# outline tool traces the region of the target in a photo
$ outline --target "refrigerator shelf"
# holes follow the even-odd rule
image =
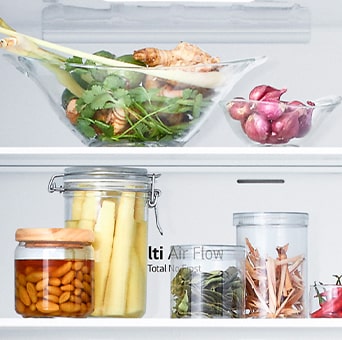
[[[337,338],[342,329],[342,325],[338,319],[267,319],[227,319],[223,320],[215,319],[210,320],[206,319],[181,320],[152,318],[148,319],[122,319],[104,318],[70,319],[66,318],[42,319],[1,318],[0,323],[0,335],[4,338],[14,336],[19,337],[25,335],[25,339],[45,339],[48,333],[50,339],[60,339],[64,337],[68,339],[75,338],[82,332],[82,339],[109,339],[118,338],[133,339],[132,334],[138,330],[141,338],[146,335],[150,339],[162,339],[167,335],[176,338],[182,337],[192,339],[198,338],[198,331],[203,336],[211,337],[214,331],[215,338],[220,335],[227,336],[234,333],[234,339],[244,339],[257,337],[261,339],[276,335],[278,339],[298,338],[302,339],[325,338],[328,331],[330,337]],[[314,331],[315,337],[309,330]]]
[[[254,168],[269,168],[273,171],[289,168],[298,171],[302,169],[311,169],[308,171],[342,171],[342,147],[324,148],[267,147],[217,148],[205,147],[161,148],[131,148],[121,147],[115,148],[61,147],[0,147],[0,169],[15,167],[35,168],[77,166],[117,166],[131,166],[163,168],[165,171],[180,172],[190,169],[198,171],[216,167],[215,171],[220,169],[224,171],[233,168],[247,169]]]

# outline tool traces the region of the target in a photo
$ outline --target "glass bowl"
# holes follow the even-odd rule
[[[220,103],[229,124],[237,136],[246,143],[254,145],[269,146],[283,145],[284,146],[297,146],[310,144],[314,144],[316,140],[311,137],[315,137],[317,130],[322,129],[322,124],[333,110],[342,102],[342,96],[327,96],[305,104],[297,101],[290,102],[266,101],[258,101],[235,98],[229,101],[221,101]]]
[[[129,67],[112,67],[84,64],[59,63],[53,64],[10,54],[4,55],[19,70],[36,82],[40,88],[49,98],[52,105],[60,118],[75,134],[87,146],[181,146],[190,140],[193,135],[197,133],[213,111],[216,104],[225,97],[238,80],[249,71],[266,61],[266,57],[259,57],[213,64],[184,67],[144,67],[133,65]]]

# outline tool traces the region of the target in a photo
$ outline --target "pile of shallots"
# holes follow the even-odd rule
[[[315,104],[310,101],[305,104],[296,100],[289,102],[284,101],[279,98],[288,90],[286,89],[277,89],[267,85],[259,85],[250,92],[248,100],[238,97],[228,103],[226,108],[232,118],[241,122],[241,125],[244,132],[251,140],[263,144],[283,144],[288,142],[293,138],[300,138],[306,135],[311,126],[312,117],[312,113]]]

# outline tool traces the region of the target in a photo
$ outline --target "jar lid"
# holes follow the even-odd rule
[[[95,190],[95,191],[99,190],[136,191],[148,192],[150,188],[150,183],[151,181],[146,169],[140,168],[119,167],[113,166],[115,167],[75,167],[65,168],[63,175],[56,175],[50,180],[49,187],[50,192],[58,191]],[[57,177],[63,177],[63,183],[60,187],[54,182]]]
[[[300,212],[246,212],[242,213],[233,213],[233,224],[236,226],[242,226],[265,225],[300,225],[307,226],[309,217],[308,213]]]
[[[85,229],[59,228],[19,228],[16,232],[15,237],[16,241],[21,242],[29,242],[27,241],[35,242],[66,242],[85,243],[89,243],[94,242],[95,237],[93,232],[89,230]]]

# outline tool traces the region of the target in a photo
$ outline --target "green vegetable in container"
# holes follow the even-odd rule
[[[171,282],[171,292],[173,300],[172,313],[172,318],[238,318],[243,315],[244,307],[244,289],[243,282],[240,271],[234,266],[230,266],[229,268],[223,271],[199,272],[195,271],[188,267],[184,267],[179,270]]]
[[[65,90],[61,97],[61,105],[65,110],[68,119],[84,137],[102,142],[119,142],[139,144],[148,142],[171,141],[187,132],[202,114],[214,95],[214,89],[222,84],[224,79],[219,70],[219,59],[212,57],[196,46],[185,42],[180,43],[172,50],[165,51],[154,48],[143,49],[119,57],[108,51],[104,50],[91,54],[41,40],[16,32],[0,18],[0,33],[10,35],[0,40],[0,47],[12,53],[37,60],[55,75],[60,84],[64,86]],[[160,67],[154,65],[157,60],[163,61]],[[196,65],[202,65],[197,70]],[[153,67],[148,63],[154,62]]]

